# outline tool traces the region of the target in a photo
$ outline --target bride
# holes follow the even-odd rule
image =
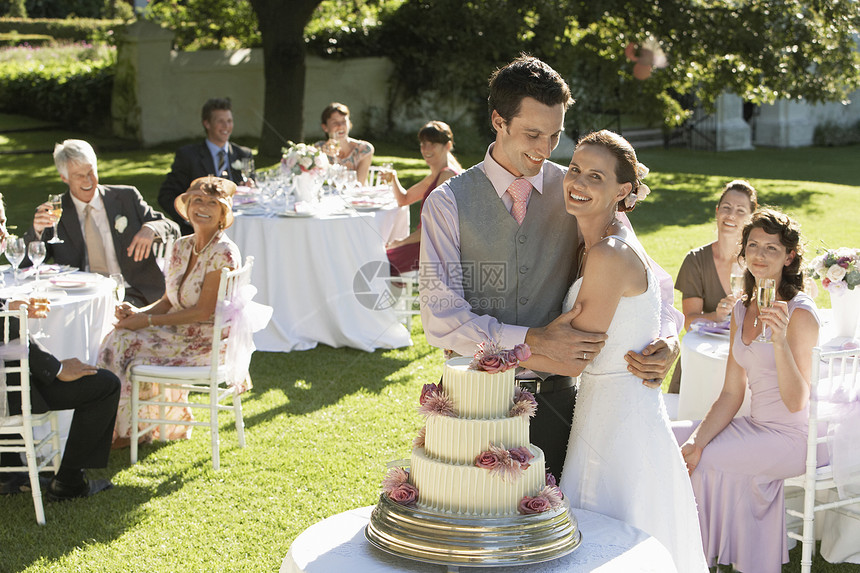
[[[606,130],[589,134],[578,142],[564,181],[566,211],[576,217],[582,238],[579,278],[570,289],[564,304],[564,311],[581,304],[582,312],[573,319],[573,328],[609,335],[604,348],[582,371],[566,459],[559,485],[572,506],[595,511],[629,523],[658,539],[670,551],[679,572],[707,572],[692,489],[671,429],[659,390],[647,387],[629,371],[623,355],[631,348],[643,348],[659,334],[660,296],[658,281],[645,252],[632,230],[617,217],[617,211],[628,211],[650,191],[641,181],[648,169],[638,162],[634,150],[625,138]],[[548,371],[556,371],[559,366],[547,365]]]

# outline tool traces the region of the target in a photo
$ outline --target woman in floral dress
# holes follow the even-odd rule
[[[366,181],[375,151],[373,145],[366,141],[349,137],[349,132],[352,126],[349,115],[349,110],[347,106],[341,103],[333,102],[324,109],[321,116],[321,127],[330,138],[326,141],[318,141],[313,144],[325,152],[331,163],[343,165],[349,170],[356,171],[358,182],[363,185]]]
[[[166,292],[157,302],[139,309],[124,302],[116,311],[118,322],[114,330],[102,341],[97,364],[114,372],[122,381],[122,391],[114,433],[114,447],[121,447],[129,443],[131,415],[129,373],[132,365],[145,364],[168,366],[198,366],[210,364],[214,314],[222,268],[236,269],[240,264],[239,249],[222,231],[232,224],[232,197],[237,187],[229,180],[208,176],[194,180],[188,190],[175,200],[176,211],[192,225],[195,232],[176,241],[166,272]],[[191,426],[167,425],[166,440],[190,438]],[[190,407],[170,407],[165,414],[169,420],[192,420]],[[145,383],[140,386],[139,397],[148,400],[158,393],[157,385]],[[187,401],[187,391],[171,389],[167,392],[169,401]],[[157,417],[157,407],[151,406],[150,417]],[[151,438],[160,437],[157,428]]]

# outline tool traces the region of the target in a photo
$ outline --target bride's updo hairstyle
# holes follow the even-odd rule
[[[584,135],[577,143],[577,147],[584,145],[594,145],[603,147],[611,153],[616,159],[615,173],[617,181],[621,184],[632,183],[632,190],[630,194],[618,202],[616,207],[618,212],[625,212],[633,210],[637,201],[645,198],[650,192],[650,188],[641,181],[648,173],[648,168],[638,162],[634,148],[626,139],[618,134],[608,130],[601,130]]]
[[[745,258],[745,252],[750,233],[755,228],[760,228],[769,234],[778,236],[780,244],[785,247],[787,253],[794,251],[795,256],[789,265],[783,267],[778,293],[778,300],[790,300],[803,289],[803,251],[799,224],[786,215],[772,208],[763,207],[753,213],[750,221],[744,228],[742,234],[741,250],[739,256]],[[743,304],[748,307],[755,296],[755,278],[748,269],[745,273],[745,292],[747,297]]]

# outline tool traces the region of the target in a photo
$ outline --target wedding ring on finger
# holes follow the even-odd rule
[[[587,360],[588,358],[588,356],[586,352],[583,352],[582,358],[583,360]]]

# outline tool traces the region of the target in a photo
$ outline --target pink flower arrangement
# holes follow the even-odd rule
[[[557,482],[555,477],[552,473],[548,472],[546,472],[545,482],[547,486],[557,487]]]
[[[489,470],[491,474],[499,476],[503,481],[514,481],[519,478],[526,469],[530,466],[529,462],[534,457],[528,449],[524,447],[520,447],[509,450],[505,449],[504,446],[496,446],[491,444],[488,450],[482,452],[476,456],[474,464],[477,467]]]
[[[535,497],[525,496],[521,501],[518,509],[521,514],[530,514],[541,513],[549,510],[556,509],[562,506],[563,495],[557,487],[548,485],[541,490]]]
[[[418,411],[423,415],[441,415],[455,417],[457,416],[453,401],[440,387],[433,384],[425,385],[419,400],[420,404]]]
[[[422,448],[425,446],[426,426],[423,426],[418,432],[417,436],[413,440],[412,445],[413,449],[418,448]]]
[[[485,371],[492,374],[505,371],[516,366],[521,362],[526,360],[532,355],[527,344],[520,344],[509,350],[501,350],[495,342],[486,341],[479,344],[478,349],[469,365],[469,369]]]
[[[509,417],[522,416],[534,417],[537,409],[537,401],[532,393],[519,387],[515,387],[514,396],[514,404],[508,414]]]
[[[400,467],[394,467],[389,470],[382,483],[382,491],[391,500],[402,505],[413,505],[417,502],[418,496],[418,489],[414,486],[408,483],[408,471]]]
[[[401,467],[392,467],[382,481],[382,489],[383,493],[388,494],[402,484],[408,482],[409,475],[407,470]]]

